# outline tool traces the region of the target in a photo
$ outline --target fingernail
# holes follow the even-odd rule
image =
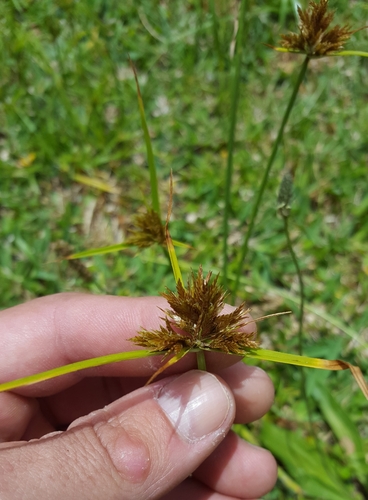
[[[223,386],[215,376],[209,373],[195,370],[185,373],[163,387],[158,395],[157,400],[161,407],[173,424],[177,432],[185,439],[191,441],[197,441],[212,433],[220,429],[229,413],[232,402],[229,395]]]

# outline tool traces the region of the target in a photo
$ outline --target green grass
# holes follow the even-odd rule
[[[124,295],[153,295],[174,283],[168,263],[159,248],[125,252],[84,260],[79,267],[59,259],[65,253],[122,242],[134,213],[150,201],[149,173],[133,75],[129,67],[128,54],[137,68],[158,171],[161,207],[164,213],[169,194],[168,174],[172,168],[175,182],[171,231],[173,238],[189,243],[193,250],[177,250],[183,271],[203,265],[205,270],[221,270],[225,174],[228,150],[231,68],[228,54],[233,35],[234,12],[225,1],[213,2],[218,15],[216,28],[221,50],[215,49],[213,18],[198,2],[139,2],[105,2],[37,1],[19,0],[0,4],[0,244],[1,308],[50,293],[77,290]],[[368,297],[368,203],[367,190],[368,138],[367,59],[358,58],[333,58],[311,61],[274,166],[249,245],[238,300],[245,299],[257,316],[291,308],[297,313],[298,281],[288,250],[282,220],[276,216],[277,192],[284,169],[297,167],[294,198],[289,223],[293,244],[303,274],[307,310],[304,325],[304,353],[308,355],[342,358],[360,365],[367,372],[367,348],[352,340],[348,333],[352,331],[367,345]],[[366,403],[347,373],[306,373],[307,392],[311,397],[313,430],[319,439],[319,453],[311,441],[307,413],[301,393],[299,369],[264,363],[278,388],[275,405],[265,420],[252,426],[254,436],[275,452],[281,464],[306,493],[302,498],[316,498],[316,487],[322,498],[363,498],[368,489],[361,472],[368,450]],[[237,271],[242,242],[258,186],[303,58],[273,52],[262,43],[278,44],[279,34],[296,27],[292,1],[248,2],[248,31],[243,51],[231,197],[228,275],[230,289]],[[259,325],[265,348],[298,352],[296,316],[272,319]],[[339,10],[335,21],[359,27],[367,23],[368,10],[364,2],[333,1],[331,6]],[[77,174],[102,180],[118,190],[114,195],[73,181]],[[353,437],[360,436],[363,452],[347,454],[340,429],[347,428]],[[355,34],[348,48],[368,50],[367,32]],[[297,428],[298,468],[293,462],[296,451],[275,444],[294,436]],[[294,498],[292,492],[281,483],[266,499]],[[340,485],[340,497],[326,496],[331,481]],[[331,398],[321,404],[321,383]],[[320,479],[319,459],[325,464],[326,476]],[[320,315],[321,311],[339,322],[339,326]],[[332,407],[338,423],[330,421]]]

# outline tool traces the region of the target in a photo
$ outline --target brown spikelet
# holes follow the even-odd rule
[[[312,57],[323,56],[342,50],[344,44],[356,31],[352,31],[348,25],[342,26],[337,25],[328,31],[328,28],[334,17],[334,11],[328,11],[328,0],[320,0],[319,3],[313,1],[309,3],[308,8],[304,10],[298,7],[298,12],[300,20],[299,27],[300,34],[292,33],[281,36],[282,40],[282,46],[293,51],[302,52]]]
[[[226,353],[243,355],[247,349],[255,349],[259,347],[259,343],[252,334],[243,332],[246,324],[255,321],[249,318],[249,310],[242,304],[229,314],[220,314],[224,306],[226,294],[218,283],[218,276],[212,278],[212,273],[208,273],[205,277],[201,267],[196,275],[192,272],[186,288],[179,281],[175,292],[168,290],[161,295],[168,301],[171,308],[164,311],[166,315],[164,316],[165,325],[154,331],[141,330],[138,335],[130,340],[140,346],[153,351],[177,354],[184,349],[196,349],[221,351]]]
[[[160,245],[165,245],[165,235],[164,228],[158,215],[153,209],[149,209],[144,213],[136,215],[133,222],[135,227],[131,231],[129,236],[126,241],[129,244],[137,246],[140,248],[146,248],[156,243]]]

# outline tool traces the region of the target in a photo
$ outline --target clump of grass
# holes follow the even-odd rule
[[[109,259],[91,258],[86,267],[95,283],[73,271],[71,278],[57,268],[43,265],[49,260],[52,242],[63,238],[75,247],[85,246],[85,233],[81,228],[87,204],[95,198],[95,189],[73,183],[79,171],[91,177],[96,169],[109,177],[129,195],[123,198],[106,194],[106,220],[116,222],[124,211],[136,211],[142,190],[150,198],[145,184],[147,172],[140,160],[142,130],[135,130],[140,117],[133,106],[137,91],[126,76],[122,54],[131,53],[143,77],[149,77],[144,92],[147,117],[153,112],[157,96],[165,96],[171,108],[169,115],[152,120],[149,131],[160,151],[160,179],[168,174],[168,164],[181,179],[180,216],[175,221],[175,230],[190,237],[196,250],[181,266],[188,272],[201,263],[217,275],[216,264],[222,235],[218,218],[218,197],[209,195],[219,191],[218,175],[213,176],[213,168],[221,168],[224,156],[224,118],[218,115],[217,99],[224,99],[218,88],[210,26],[206,26],[206,8],[195,2],[202,17],[196,25],[201,44],[196,44],[196,67],[188,65],[186,36],[174,38],[176,28],[181,35],[185,13],[193,14],[192,6],[173,3],[170,19],[156,12],[150,3],[143,0],[142,7],[165,41],[151,43],[136,14],[136,7],[124,2],[115,7],[84,6],[79,2],[58,8],[51,21],[60,31],[49,44],[49,10],[22,8],[16,3],[0,6],[2,21],[3,62],[1,115],[5,124],[1,134],[1,258],[2,308],[48,293],[79,289],[117,294],[155,295],[167,278],[167,260],[154,251],[144,251],[139,259],[132,259],[132,251],[122,252]],[[337,75],[328,60],[313,64],[301,111],[286,142],[286,167],[299,163],[296,189],[300,196],[294,207],[291,240],[299,230],[298,253],[305,281],[305,352],[318,357],[356,357],[364,370],[365,362],[367,312],[364,306],[367,292],[367,206],[364,189],[366,174],[365,66],[340,62]],[[351,388],[347,377],[308,370],[309,397],[318,398],[312,422],[322,436],[323,461],[309,447],[310,438],[304,433],[304,404],[300,405],[298,373],[267,363],[267,368],[279,388],[274,407],[267,419],[253,428],[263,445],[271,449],[301,487],[293,490],[285,480],[286,494],[280,484],[268,498],[290,498],[290,491],[313,498],[361,498],[357,491],[367,492],[364,453],[366,430],[365,406],[359,394]],[[246,81],[248,98],[241,92],[238,101],[238,116],[245,115],[237,130],[247,137],[247,152],[234,153],[234,171],[240,164],[241,196],[231,199],[229,217],[245,218],[240,198],[249,200],[248,192],[259,183],[260,161],[255,155],[273,149],[270,134],[295,57],[286,55],[276,71],[261,42],[269,43],[278,27],[273,23],[282,8],[292,18],[291,2],[269,1],[267,6],[248,2],[247,22],[252,22],[242,60],[241,81]],[[281,225],[274,217],[273,195],[262,197],[262,216],[256,222],[257,237],[251,263],[252,279],[242,275],[240,297],[273,310],[284,299],[286,304],[300,304],[299,292],[285,289],[294,270],[284,244]],[[278,350],[294,351],[295,345],[292,328],[264,328],[263,335]],[[366,14],[361,1],[343,16],[359,24]],[[110,108],[116,113],[116,122],[103,119]],[[265,190],[277,188],[271,174]],[[196,215],[196,224],[185,221],[188,213]],[[356,463],[362,463],[362,475],[356,475]],[[90,360],[70,369],[92,366]],[[337,55],[349,55],[358,51],[341,50]],[[121,357],[116,353],[104,361],[111,362]],[[296,53],[283,45],[275,50]],[[336,0],[333,5],[345,7],[346,2]],[[224,34],[224,20],[219,18],[219,26]],[[250,159],[258,168],[248,168]],[[134,351],[145,356],[149,351]],[[228,281],[236,277],[228,272]]]
[[[242,0],[239,9],[239,15],[238,19],[239,23],[238,32],[236,38],[235,57],[233,58],[232,71],[230,115],[230,123],[228,141],[228,152],[226,173],[225,186],[225,195],[224,199],[225,203],[223,221],[223,273],[222,277],[225,288],[227,286],[228,248],[229,224],[229,220],[231,209],[231,192],[233,172],[233,165],[235,138],[240,87],[240,74],[242,61],[243,49],[245,42],[246,20],[246,8],[248,3],[246,0]]]
[[[294,85],[293,90],[286,108],[268,161],[259,187],[256,196],[245,236],[242,245],[233,293],[233,298],[237,295],[244,264],[248,251],[249,242],[253,232],[256,219],[268,181],[270,173],[278,152],[279,147],[283,139],[285,128],[295,104],[300,87],[305,77],[310,59],[314,57],[321,57],[335,55],[363,55],[368,57],[368,53],[350,51],[346,54],[341,51],[344,43],[350,39],[351,35],[359,30],[352,31],[346,26],[336,26],[327,32],[327,30],[334,16],[333,12],[328,10],[328,0],[321,0],[319,4],[315,2],[310,2],[308,8],[303,10],[298,6],[298,12],[300,20],[299,34],[282,35],[282,48],[275,50],[300,53],[306,55]]]

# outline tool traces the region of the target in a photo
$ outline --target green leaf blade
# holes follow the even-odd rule
[[[31,385],[67,374],[72,373],[89,368],[101,366],[122,361],[143,358],[156,355],[162,353],[158,353],[145,350],[138,350],[140,351],[119,352],[121,353],[112,354],[76,362],[49,370],[0,384],[0,392],[6,391],[24,386]]]

